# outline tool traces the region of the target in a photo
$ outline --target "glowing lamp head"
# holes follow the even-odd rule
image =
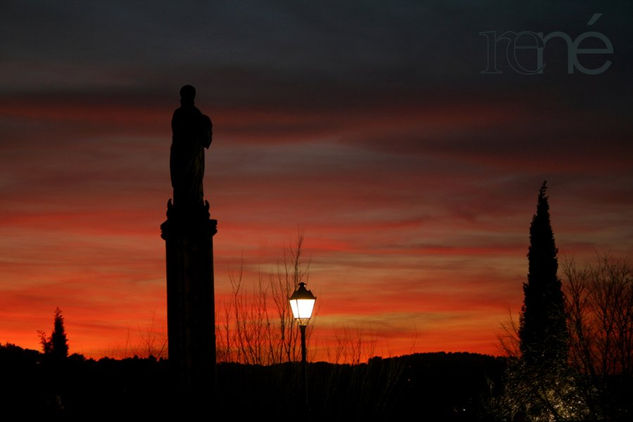
[[[293,315],[300,325],[306,325],[311,317],[316,298],[311,291],[305,288],[305,283],[301,282],[298,287],[293,293],[289,300]]]

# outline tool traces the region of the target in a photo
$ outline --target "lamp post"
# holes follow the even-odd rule
[[[307,381],[307,355],[305,334],[307,325],[311,317],[316,299],[316,298],[311,291],[305,288],[305,283],[301,282],[295,290],[289,299],[292,312],[299,325],[301,336],[302,365],[303,373],[303,383],[304,397],[306,409],[308,408]]]

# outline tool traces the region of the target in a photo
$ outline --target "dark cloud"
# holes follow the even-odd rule
[[[533,2],[510,6],[504,2],[436,2],[398,1],[387,3],[375,1],[343,3],[333,1],[319,2],[201,2],[197,1],[141,3],[124,1],[55,3],[34,1],[30,2],[4,2],[0,22],[0,49],[3,59],[1,91],[104,88],[156,91],[190,78],[206,87],[224,101],[239,99],[249,101],[320,103],[336,103],[347,97],[362,97],[366,102],[374,94],[391,96],[392,102],[399,97],[422,95],[433,87],[439,96],[445,89],[458,86],[465,90],[483,83],[480,72],[485,65],[485,46],[481,31],[566,31],[573,35],[581,33],[594,12],[604,13],[595,28],[612,37],[617,53],[612,73],[626,75],[630,65],[631,35],[625,18],[629,3],[622,1],[606,5],[595,2]],[[499,76],[493,83],[500,88],[501,81],[517,81],[516,75]],[[564,81],[566,77],[555,77],[555,81]],[[551,57],[563,57],[556,51]]]

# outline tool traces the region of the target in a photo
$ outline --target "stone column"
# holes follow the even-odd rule
[[[217,231],[217,220],[210,219],[208,201],[204,207],[188,208],[179,208],[168,202],[167,219],[161,226],[161,236],[166,242],[167,288],[168,350],[170,364],[182,387],[201,393],[212,392],[215,379],[216,350],[215,345],[213,237]]]

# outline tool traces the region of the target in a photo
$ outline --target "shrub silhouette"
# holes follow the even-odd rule
[[[57,307],[55,311],[54,324],[54,328],[49,338],[46,338],[45,332],[41,331],[39,332],[40,336],[40,340],[44,354],[57,359],[64,359],[68,357],[68,351],[69,349],[67,336],[64,327],[64,321],[61,310]]]

